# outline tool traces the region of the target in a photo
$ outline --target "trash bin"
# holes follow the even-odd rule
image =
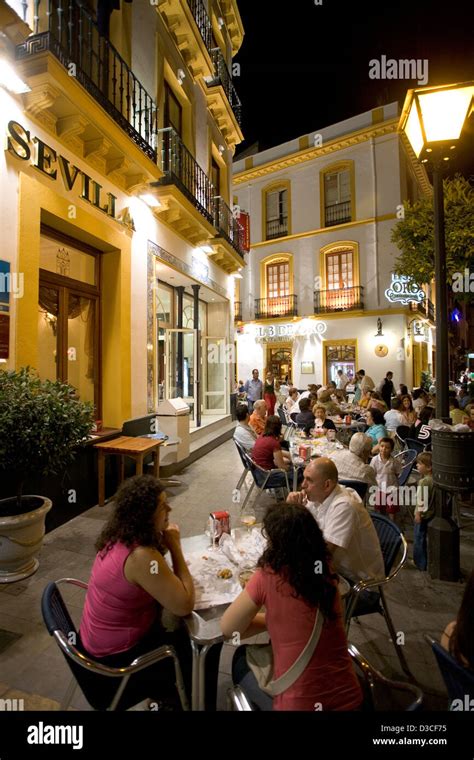
[[[433,482],[441,489],[454,492],[467,491],[474,489],[474,470],[473,466],[474,454],[474,432],[459,432],[445,431],[432,429],[432,448]]]

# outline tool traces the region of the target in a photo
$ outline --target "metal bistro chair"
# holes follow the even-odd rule
[[[395,455],[394,459],[398,460],[402,462],[402,468],[400,473],[398,477],[398,486],[404,486],[408,479],[413,469],[418,453],[418,452],[412,449],[408,449],[403,451],[396,455]]]
[[[252,493],[256,485],[259,491],[253,507],[255,509],[264,491],[270,489],[286,488],[288,493],[290,493],[290,489],[287,471],[279,468],[274,468],[267,470],[257,465],[248,454],[244,452],[253,480],[252,484],[246,496],[242,505],[241,510],[243,512]]]
[[[385,711],[390,710],[417,711],[422,708],[423,700],[423,692],[419,687],[413,684],[389,679],[384,676],[365,659],[354,645],[348,644],[348,650],[358,679],[362,688],[363,696],[362,711]],[[237,711],[253,711],[254,709],[245,692],[240,685],[235,685],[227,691],[227,709]]]
[[[236,486],[236,490],[240,490],[245,481],[248,474],[250,470],[246,453],[242,446],[234,438],[234,442],[238,451],[241,461],[244,466],[244,470]]]
[[[397,635],[390,615],[382,586],[394,579],[404,565],[407,558],[408,546],[405,538],[396,524],[389,519],[377,513],[370,514],[380,542],[384,562],[385,578],[362,580],[353,586],[351,594],[346,603],[345,618],[346,630],[348,634],[352,617],[359,617],[377,612],[383,616],[402,667],[405,673],[413,680],[412,674],[405,658],[402,647],[397,643]],[[359,596],[365,590],[376,591],[368,598]],[[396,565],[394,564],[401,548],[402,554],[401,558]]]
[[[414,450],[418,454],[423,452],[426,450],[426,446],[422,443],[416,439],[406,438],[405,440],[406,450]]]
[[[364,503],[367,493],[369,484],[361,481],[345,479],[339,479],[338,482],[339,484],[345,486],[343,487],[351,488],[356,491]]]
[[[470,710],[470,701],[474,696],[474,672],[468,669],[461,664],[438,642],[428,635],[424,635],[424,638],[431,647],[447,690],[449,699],[449,709]],[[456,708],[452,705],[455,700],[459,702]],[[468,704],[466,707],[466,695]]]
[[[395,710],[412,711],[421,710],[424,696],[422,690],[415,684],[392,680],[387,678],[370,664],[353,644],[348,644],[348,651],[353,663],[356,673],[364,694],[362,711],[391,711]]]
[[[176,686],[183,710],[189,710],[179,660],[173,647],[165,645],[138,657],[130,665],[118,668],[107,666],[93,660],[79,648],[79,636],[58,587],[61,584],[71,584],[87,590],[87,584],[77,579],[64,578],[54,582],[50,582],[43,592],[41,604],[43,618],[48,631],[55,639],[73,675],[72,679],[60,707],[61,711],[67,709],[78,685],[93,709],[113,711],[117,709],[125,710],[154,695],[147,693],[146,685],[133,685],[133,689],[127,693],[127,685],[133,675],[150,667],[158,662],[168,658],[173,658],[176,678]]]
[[[285,410],[280,406],[277,411],[278,415],[282,421],[282,425],[285,426],[284,436],[284,440],[288,440],[291,431],[295,424],[290,419]]]

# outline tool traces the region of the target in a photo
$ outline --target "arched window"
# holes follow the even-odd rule
[[[320,250],[320,267],[319,286],[315,290],[315,313],[338,311],[345,311],[349,309],[363,309],[363,290],[360,286],[359,267],[359,244],[354,241],[341,241],[326,246]]]

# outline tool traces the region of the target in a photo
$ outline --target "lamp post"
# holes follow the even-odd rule
[[[418,160],[431,166],[433,177],[436,317],[436,415],[438,419],[449,422],[449,367],[448,334],[447,278],[444,222],[443,169],[459,141],[465,123],[471,111],[474,88],[474,81],[460,84],[415,89],[407,92],[399,127],[407,139]],[[435,487],[435,518],[430,522],[428,533],[430,546],[429,571],[432,577],[444,580],[459,580],[459,529],[452,520],[450,502],[444,491]]]

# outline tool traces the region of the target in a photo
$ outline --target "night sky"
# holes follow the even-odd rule
[[[362,1],[322,0],[322,5],[316,6],[313,0],[293,0],[287,3],[264,0],[239,0],[239,6],[245,29],[244,44],[234,60],[240,63],[241,73],[234,81],[243,105],[245,142],[238,146],[237,154],[258,140],[260,151],[383,104],[398,100],[402,105],[407,89],[418,86],[415,80],[369,79],[369,60],[382,58],[428,60],[428,85],[474,80],[474,46],[472,36],[474,13],[458,0],[436,5],[430,0]],[[451,163],[451,171],[460,170],[474,179],[474,118],[473,114],[456,162]]]

